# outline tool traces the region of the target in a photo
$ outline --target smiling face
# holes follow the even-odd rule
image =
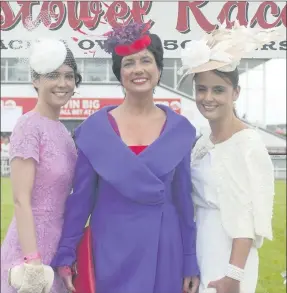
[[[160,72],[158,68],[153,54],[146,49],[138,53],[124,57],[121,62],[121,82],[123,86],[127,92],[138,93],[144,93],[151,92],[156,86],[160,78]]]
[[[75,82],[75,73],[71,67],[65,64],[64,64],[54,72],[45,75],[41,75],[36,79],[33,82],[34,87],[37,88],[38,92],[39,98],[44,100],[46,104],[47,104],[53,108],[59,108],[65,105],[69,100],[72,96],[76,85]]]
[[[240,89],[237,85],[234,89],[234,86],[231,81],[227,77],[223,78],[212,71],[206,71],[208,72],[197,73],[195,76],[196,102],[198,108],[202,115],[207,119],[211,121],[221,120],[225,117],[233,114],[234,106],[233,104],[237,99],[239,95]]]

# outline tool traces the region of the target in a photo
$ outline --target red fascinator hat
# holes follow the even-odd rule
[[[105,42],[104,48],[106,52],[110,54],[114,53],[120,56],[126,56],[137,53],[147,48],[151,44],[151,40],[149,31],[150,27],[149,24],[130,23],[128,25],[117,28],[113,28],[113,30],[105,34],[107,38]]]

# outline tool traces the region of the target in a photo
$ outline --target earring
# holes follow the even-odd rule
[[[76,96],[80,96],[80,92],[78,90],[74,90],[73,95],[73,96],[78,95]]]
[[[124,87],[122,85],[122,91],[124,95],[124,98],[126,96],[126,92]]]
[[[236,118],[237,117],[238,118],[237,108],[236,103],[237,102],[233,102],[233,112]]]

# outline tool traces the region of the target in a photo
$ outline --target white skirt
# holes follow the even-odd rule
[[[210,282],[220,279],[224,277],[229,263],[232,247],[232,239],[227,234],[222,226],[220,214],[219,210],[215,209],[197,207],[196,215],[197,231],[197,258],[201,274],[201,285],[200,283],[199,293],[204,293],[205,290]],[[240,293],[255,293],[258,277],[258,264],[259,266],[258,252],[256,248],[252,246],[246,263],[245,270],[244,280],[241,282]]]

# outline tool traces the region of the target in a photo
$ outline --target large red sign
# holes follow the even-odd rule
[[[92,114],[102,108],[109,105],[118,105],[123,102],[123,98],[72,98],[61,110],[60,115],[60,119],[65,120],[84,120]],[[1,100],[1,107],[16,107],[14,106],[22,107],[24,114],[30,111],[35,107],[37,102],[37,98],[12,98],[2,97]],[[154,99],[155,103],[159,104],[163,104],[169,107],[180,114],[181,106],[180,98],[168,98],[166,99]]]
[[[0,42],[0,49],[4,58],[12,58],[27,57],[28,50],[33,40],[39,37],[50,37],[54,35],[66,42],[77,58],[88,58],[92,57],[101,58],[110,57],[103,49],[105,40],[101,36],[113,27],[118,27],[132,22],[147,23],[151,26],[151,32],[159,35],[163,43],[165,58],[179,58],[181,48],[185,47],[188,42],[199,37],[203,31],[209,32],[214,30],[220,24],[231,29],[236,19],[242,25],[266,29],[271,29],[277,27],[286,27],[286,2],[280,1],[226,1],[219,2],[215,1],[175,1],[171,2],[151,1],[82,1],[69,0],[65,1],[30,1],[26,0],[20,1],[1,1],[1,28],[2,34]],[[265,44],[259,49],[252,53],[248,58],[285,58],[287,46],[287,41],[283,36],[283,39]],[[169,14],[168,18],[161,17],[163,13]]]
[[[67,21],[70,27],[75,30],[80,29],[83,25],[90,30],[95,30],[101,22],[114,27],[127,24],[133,21],[139,22],[143,22],[144,16],[149,16],[154,1],[134,1],[130,6],[124,1],[114,1],[112,2],[98,1],[16,1],[20,8],[19,12],[15,15],[8,1],[1,0],[1,30],[9,31],[18,25],[20,21],[26,26],[25,20],[30,16],[33,6],[41,6],[40,12],[38,16],[34,16],[48,28],[54,31],[59,29]],[[226,1],[221,3],[222,7],[216,19],[222,24],[226,23],[228,28],[232,27],[234,22],[230,19],[238,19],[240,24],[245,25],[249,23],[252,27],[256,25],[264,29],[273,28],[282,24],[286,27],[286,6],[282,9],[277,5],[275,1],[263,1],[253,15],[249,15],[249,1]],[[217,24],[212,23],[206,16],[203,11],[205,6],[212,1],[178,1],[177,18],[175,23],[177,31],[181,33],[188,33],[191,29],[189,19],[191,15],[195,18],[200,27],[205,31],[210,31],[214,30]],[[151,15],[148,21],[153,26],[154,22]],[[268,20],[269,16],[275,17],[273,21]],[[48,11],[49,17],[46,16]]]

